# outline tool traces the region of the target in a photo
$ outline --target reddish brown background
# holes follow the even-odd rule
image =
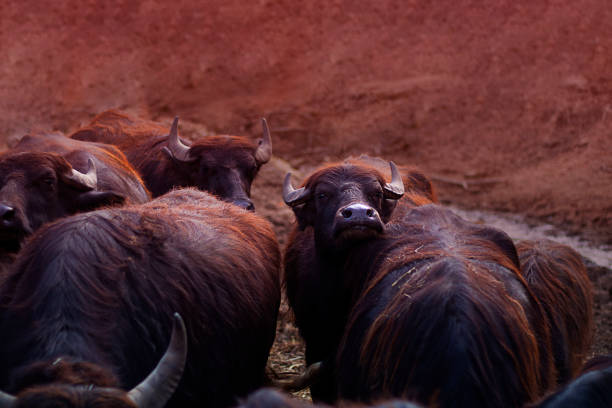
[[[282,242],[291,215],[282,206],[277,187],[284,172],[292,166],[305,171],[323,161],[365,152],[379,155],[402,164],[416,164],[436,180],[442,201],[470,208],[503,210],[547,221],[604,246],[612,244],[612,10],[608,0],[531,0],[461,1],[449,0],[305,1],[181,0],[165,1],[30,0],[3,2],[0,9],[0,144],[9,143],[32,129],[71,131],[105,108],[121,108],[167,123],[173,115],[180,115],[184,135],[211,132],[259,135],[259,118],[266,115],[272,128],[275,154],[277,171],[265,170],[254,186],[269,192],[257,207],[275,222]],[[611,281],[609,272],[599,271],[597,275],[598,350],[612,352]]]

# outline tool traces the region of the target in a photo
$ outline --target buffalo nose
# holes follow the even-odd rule
[[[344,219],[349,220],[354,218],[361,219],[375,218],[376,212],[373,208],[362,204],[354,204],[348,206],[341,210],[341,214]]]
[[[15,216],[15,208],[4,204],[0,204],[0,222],[1,222],[3,226],[10,226],[14,224]]]
[[[238,206],[249,211],[254,211],[255,209],[255,207],[251,200],[237,200],[233,202],[233,203]]]

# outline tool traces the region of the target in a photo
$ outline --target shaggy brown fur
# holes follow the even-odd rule
[[[529,286],[544,308],[551,331],[553,350],[560,383],[564,383],[578,374],[592,343],[594,325],[593,320],[593,303],[592,286],[585,267],[579,254],[569,247],[549,240],[544,240],[539,242],[527,241],[520,242],[517,247],[521,265],[521,271]]]
[[[120,192],[116,192],[111,189],[101,191],[75,185],[69,181],[73,168],[65,158],[54,153],[20,152],[10,151],[0,155],[0,251],[2,259],[10,263],[10,253],[17,252],[26,238],[45,223],[74,213],[92,210],[101,206],[125,202],[125,196]]]
[[[142,380],[156,364],[167,345],[174,311],[180,313],[184,320],[188,335],[188,356],[183,378],[168,407],[222,407],[234,404],[236,396],[242,396],[262,385],[267,357],[274,338],[280,295],[279,271],[280,255],[273,231],[266,221],[252,213],[218,200],[206,193],[190,189],[174,191],[146,204],[104,209],[63,219],[42,228],[23,249],[16,263],[0,282],[0,389],[19,395],[48,381],[26,381],[38,371],[32,364],[52,362],[59,357],[68,361],[85,362],[98,367],[114,380],[120,390],[130,389]],[[45,389],[63,393],[67,385],[81,382],[77,379],[49,383]],[[109,385],[89,379],[96,387]]]
[[[256,142],[241,136],[209,136],[200,138],[192,143],[183,139],[183,143],[190,146],[190,156],[193,162],[182,162],[175,160],[164,153],[162,149],[168,145],[168,128],[154,122],[144,120],[116,111],[107,111],[96,116],[88,126],[77,131],[69,137],[75,139],[107,143],[116,145],[125,153],[129,161],[140,173],[154,197],[161,195],[176,187],[184,187],[193,186],[217,196],[222,199],[242,206],[251,205],[250,196],[250,187],[261,165],[253,156],[258,146]]]
[[[302,186],[313,194],[310,200],[293,208],[298,222],[291,235],[285,254],[285,277],[289,302],[295,313],[297,325],[306,342],[307,364],[324,361],[325,373],[311,389],[314,400],[330,402],[344,398],[366,402],[383,398],[397,397],[445,407],[464,406],[516,407],[536,398],[557,383],[549,333],[544,311],[520,273],[518,256],[513,243],[503,232],[464,221],[448,210],[429,203],[436,197],[431,184],[418,172],[412,177],[404,177],[406,193],[397,203],[376,201],[370,187],[383,179],[380,161],[363,159],[326,166],[309,176]],[[377,210],[385,223],[383,232],[340,242],[328,226],[345,199],[344,189],[354,191],[350,198]],[[324,201],[318,200],[318,192],[324,192]]]
[[[59,154],[67,160],[71,166],[79,171],[84,172],[88,171],[88,159],[93,159],[96,169],[98,180],[98,191],[111,191],[124,196],[126,204],[137,204],[149,201],[151,197],[140,176],[130,164],[124,154],[114,146],[107,144],[74,140],[58,133],[25,135],[13,148],[12,152],[46,152]]]
[[[306,360],[308,365],[324,360],[328,369],[324,370],[323,379],[311,387],[311,392],[315,400],[331,402],[335,399],[334,382],[332,378],[333,362],[350,311],[368,278],[366,268],[371,262],[366,259],[360,270],[345,276],[343,270],[348,255],[342,247],[345,243],[338,241],[329,228],[336,213],[346,200],[371,205],[379,214],[388,229],[397,214],[401,215],[416,205],[430,202],[436,197],[431,183],[412,183],[414,178],[403,176],[406,193],[400,200],[379,199],[375,193],[385,182],[384,172],[388,172],[389,163],[375,158],[361,157],[323,166],[306,179],[303,186],[313,192],[313,196],[306,203],[293,208],[297,222],[290,235],[285,254],[285,281],[288,300],[295,314],[297,326],[306,343]],[[347,181],[356,194],[346,199],[330,191],[324,202],[317,198],[320,194],[318,186],[339,186]],[[355,251],[368,251],[369,240],[353,242]],[[415,180],[428,179],[416,170],[411,170]]]
[[[371,278],[352,311],[338,355],[339,397],[365,401],[392,396],[413,399],[424,404],[446,407],[516,407],[536,398],[553,385],[555,377],[550,348],[550,337],[543,321],[543,312],[520,274],[517,255],[512,242],[503,232],[464,221],[450,211],[437,206],[416,207],[388,228],[388,235],[368,248],[366,255],[355,254],[346,263],[346,273],[355,273],[363,263],[364,257],[375,257],[368,269]]]

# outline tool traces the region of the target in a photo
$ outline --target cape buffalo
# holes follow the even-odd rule
[[[114,146],[73,140],[57,133],[26,135],[10,150],[0,155],[0,246],[3,254],[16,252],[25,238],[46,222],[68,215],[97,208],[106,205],[128,203],[143,203],[150,200],[150,195],[139,176],[127,161],[124,155]]]
[[[263,138],[255,143],[246,137],[223,135],[201,137],[192,143],[178,137],[178,117],[174,121],[168,134],[167,128],[156,123],[136,118],[120,112],[111,110],[102,113],[95,117],[90,124],[71,135],[74,139],[109,143],[118,146],[126,155],[131,164],[139,171],[153,195],[158,196],[168,192],[171,188],[192,186],[211,193],[224,200],[250,210],[254,209],[250,196],[251,185],[261,166],[270,160],[272,153],[271,137],[266,121],[262,118]]]
[[[338,395],[343,398],[361,400],[400,395],[427,405],[446,407],[518,407],[537,398],[556,385],[550,338],[544,312],[522,276],[516,250],[511,239],[503,231],[465,221],[447,209],[432,204],[414,208],[391,226],[386,237],[368,245],[367,252],[373,259],[368,266],[369,279],[352,310],[337,355]],[[347,262],[353,272],[362,260],[359,255]]]
[[[288,301],[294,312],[298,328],[306,343],[306,363],[312,364],[322,360],[332,360],[343,333],[350,309],[366,278],[365,274],[355,273],[345,279],[340,273],[348,250],[356,243],[365,242],[383,235],[400,199],[402,203],[401,207],[431,202],[435,195],[429,182],[410,183],[410,180],[428,180],[419,172],[414,170],[405,175],[405,184],[396,166],[391,164],[392,182],[386,182],[379,168],[379,159],[362,157],[349,160],[344,163],[328,165],[312,174],[300,189],[293,190],[288,173],[284,183],[284,200],[293,210],[296,216],[297,224],[291,233],[285,254],[285,279]],[[329,402],[333,401],[334,395],[331,365],[328,361],[319,381],[310,387],[314,399]],[[397,209],[398,214],[405,210]]]
[[[287,296],[306,344],[307,364],[323,361],[324,373],[311,388],[313,399],[332,403],[336,398],[369,402],[383,398],[399,397],[439,406],[516,407],[535,399],[556,385],[557,379],[545,310],[521,274],[518,255],[512,240],[502,231],[465,221],[447,209],[431,203],[433,195],[419,184],[402,183],[399,171],[391,164],[392,181],[386,182],[380,172],[368,163],[353,160],[326,166],[310,175],[299,189],[292,188],[288,174],[283,192],[285,202],[293,208],[297,222],[285,251],[285,276]]]
[[[279,267],[280,257],[277,241],[269,223],[256,215],[198,190],[187,189],[173,191],[146,204],[107,208],[64,218],[41,228],[27,243],[10,269],[0,281],[0,389],[18,400],[33,395],[40,404],[27,406],[46,407],[43,401],[62,401],[64,407],[125,406],[118,403],[105,405],[104,398],[125,397],[127,390],[134,388],[152,370],[167,344],[173,312],[181,313],[187,330],[188,352],[184,374],[168,407],[223,407],[233,405],[237,398],[263,385],[268,354],[274,338],[280,297]],[[99,405],[87,405],[84,398],[96,400]]]
[[[89,158],[86,172],[82,173],[74,168],[62,156],[52,153],[20,153],[8,152],[0,155],[0,251],[4,254],[17,252],[21,246],[24,239],[45,223],[64,216],[106,205],[124,202],[125,196],[115,191],[99,191],[97,173],[93,159]]]
[[[107,144],[75,140],[58,133],[42,133],[26,135],[11,149],[15,152],[46,152],[59,154],[67,160],[73,168],[82,171],[86,170],[88,160],[92,159],[96,168],[98,181],[97,189],[101,191],[111,191],[123,196],[126,204],[137,204],[149,201],[151,196],[139,174],[130,164],[125,156],[117,147]]]

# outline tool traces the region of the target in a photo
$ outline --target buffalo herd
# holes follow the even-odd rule
[[[256,213],[249,191],[258,171],[272,156],[272,139],[267,123],[262,119],[263,136],[259,140],[229,135],[205,136],[192,141],[179,137],[178,118],[169,127],[117,111],[105,111],[69,136],[57,133],[28,134],[0,156],[0,408],[9,407],[185,407],[306,408],[314,405],[281,392],[308,386],[315,406],[410,408],[427,407],[612,407],[612,356],[589,359],[594,328],[592,286],[579,253],[553,241],[513,241],[503,230],[466,221],[438,202],[433,184],[421,171],[365,155],[321,166],[295,188],[289,173],[282,184],[282,198],[295,214],[295,223],[282,253],[271,224]],[[274,382],[266,372],[283,290],[305,344],[306,373],[291,383]]]

